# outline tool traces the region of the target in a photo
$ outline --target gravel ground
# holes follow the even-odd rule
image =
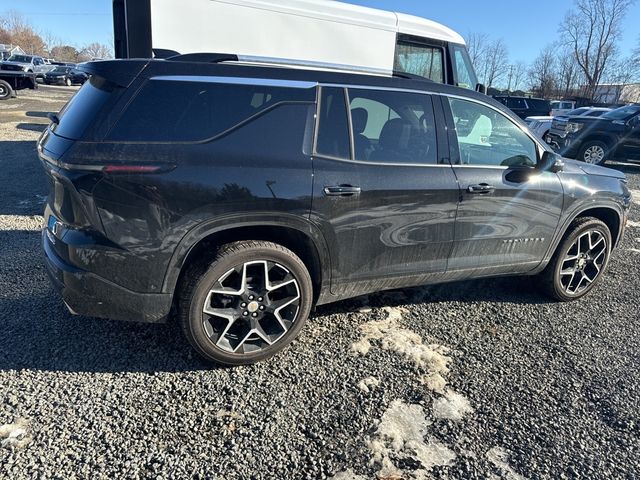
[[[585,300],[570,304],[552,303],[532,290],[532,279],[497,279],[383,293],[319,308],[295,344],[270,361],[249,368],[215,368],[195,358],[173,325],[129,324],[71,316],[50,289],[42,265],[38,238],[46,184],[35,154],[35,140],[46,121],[44,114],[62,107],[70,89],[42,88],[0,105],[0,478],[166,478],[407,479],[640,478],[640,300],[636,292],[640,279],[640,209],[632,207],[632,225],[601,286]],[[640,193],[640,166],[614,165],[627,173],[631,187]]]

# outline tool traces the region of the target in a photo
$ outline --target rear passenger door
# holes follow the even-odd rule
[[[441,111],[434,113],[431,95],[394,91],[333,87],[322,87],[320,97],[317,134],[314,150],[314,191],[312,205],[312,219],[322,230],[332,253],[332,293],[339,295],[354,295],[382,289],[423,283],[444,274],[454,237],[454,224],[459,191],[451,166],[442,158],[444,134],[438,137],[435,118]]]

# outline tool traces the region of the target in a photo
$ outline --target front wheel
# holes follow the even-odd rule
[[[596,165],[603,165],[606,161],[609,150],[608,146],[604,142],[598,141],[587,141],[580,149],[577,159],[586,163]]]
[[[587,217],[577,219],[572,223],[565,238],[561,243],[549,264],[540,276],[541,286],[549,295],[557,300],[566,302],[576,300],[584,296],[594,288],[600,280],[608,265],[612,246],[612,238],[609,229],[605,223],[595,218]]]
[[[69,87],[72,86],[72,82],[70,78],[66,78],[65,81],[65,85]]]
[[[187,339],[196,351],[205,358],[226,365],[243,365],[255,363],[270,357],[283,349],[295,338],[303,326],[311,309],[313,298],[313,289],[309,273],[303,262],[291,251],[278,244],[262,241],[244,241],[223,245],[206,271],[191,269],[180,294],[179,314],[181,326]]]

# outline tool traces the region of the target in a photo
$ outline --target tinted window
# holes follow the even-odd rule
[[[567,116],[576,116],[581,115],[588,111],[589,109],[590,108],[582,107],[571,111],[565,114]]]
[[[25,63],[31,63],[33,57],[24,55],[11,55],[8,59],[8,61],[11,61]]]
[[[606,110],[595,110],[588,113],[587,116],[592,117],[599,117],[603,115],[603,114],[607,112]]]
[[[355,158],[362,161],[432,164],[437,163],[435,123],[430,95],[382,91],[349,89],[349,96],[354,139]]]
[[[321,95],[320,106],[319,127],[316,148],[316,153],[326,156],[347,159],[351,159],[348,119],[344,89],[340,88],[327,87],[323,87]]]
[[[461,163],[474,165],[507,166],[521,165],[534,166],[537,160],[537,151],[535,142],[520,129],[516,124],[500,113],[484,105],[468,101],[450,98],[449,100],[456,127],[456,132],[459,146]]]
[[[623,120],[625,121],[640,112],[640,105],[631,105],[629,106],[621,107],[617,109],[613,110],[602,115],[602,118],[613,120]]]
[[[185,142],[208,140],[236,126],[240,123],[284,101],[314,101],[316,92],[312,89],[296,89],[280,87],[215,83],[206,82],[163,80],[149,80],[127,108],[109,136],[110,140],[133,141]]]
[[[441,48],[399,42],[397,45],[396,55],[394,65],[394,70],[417,75],[430,79],[439,83],[444,83],[444,75],[443,52]]]
[[[506,105],[508,108],[515,109],[527,109],[527,105],[524,99],[520,98],[507,98],[506,101]]]
[[[92,77],[90,82],[86,82],[83,86],[61,111],[59,115],[60,123],[55,128],[55,134],[72,139],[80,139],[88,126],[105,104],[115,90],[114,85],[99,77]]]

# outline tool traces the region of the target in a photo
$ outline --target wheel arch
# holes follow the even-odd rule
[[[596,218],[604,222],[609,229],[612,237],[612,248],[617,247],[619,241],[621,240],[622,226],[624,215],[621,207],[616,204],[610,203],[602,203],[593,205],[585,206],[567,217],[559,231],[544,259],[540,266],[535,269],[534,273],[541,271],[551,259],[564,238],[569,234],[569,228],[576,219],[580,218],[591,217]]]
[[[228,219],[223,223],[206,223],[194,228],[183,238],[171,259],[165,275],[162,291],[173,295],[174,299],[185,272],[195,263],[206,264],[215,254],[219,246],[232,242],[246,240],[256,240],[269,241],[282,245],[295,253],[307,267],[313,284],[315,303],[329,283],[330,261],[328,249],[321,234],[311,224],[296,217],[280,216],[276,218],[248,218],[232,220]]]
[[[591,133],[582,141],[580,147],[580,151],[585,147],[583,146],[589,142],[598,141],[604,143],[610,150],[614,148],[617,142],[615,138],[611,136],[604,133]],[[613,153],[612,151],[608,151],[609,154]]]

